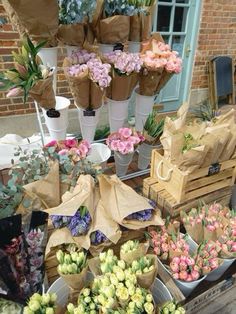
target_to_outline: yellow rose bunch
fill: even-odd
[[[133,261],[131,265],[131,269],[132,273],[136,274],[137,275],[141,275],[145,273],[147,273],[153,270],[154,268],[153,262],[151,258],[149,257],[143,256],[145,257],[142,257],[138,260]]]
[[[57,299],[57,295],[55,293],[51,294],[48,293],[46,294],[41,295],[37,293],[35,293],[29,300],[27,304],[24,308],[23,314],[36,314],[34,313],[41,314],[55,314],[56,307],[55,303]]]
[[[77,306],[76,307],[71,303],[70,302],[67,306],[67,310],[68,314],[94,314],[98,313],[98,308],[97,304],[94,299],[94,297],[91,290],[88,288],[84,288],[81,292],[78,298]]]

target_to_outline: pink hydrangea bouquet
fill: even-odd
[[[132,92],[138,81],[138,74],[141,70],[142,66],[142,61],[139,54],[135,53],[129,53],[118,50],[104,54],[104,60],[112,65],[112,82],[110,87],[107,91],[107,96],[111,99],[119,101],[126,100],[130,98]]]
[[[63,65],[65,74],[69,82],[70,87],[76,103],[81,108],[90,110],[97,109],[102,105],[106,89],[110,85],[112,77],[109,74],[111,70],[111,65],[107,63],[103,63],[96,55],[95,53],[90,53],[85,50],[80,50],[82,51],[73,52],[70,58],[65,58]]]
[[[181,72],[182,66],[182,60],[178,56],[178,52],[172,51],[169,45],[164,43],[161,37],[158,42],[158,40],[153,37],[147,42],[143,44],[143,48],[141,54],[141,58],[143,63],[143,67],[142,71],[140,75],[140,94],[147,96],[152,96],[160,92],[160,91],[166,84],[169,81],[173,74],[177,74]]]
[[[134,152],[137,145],[144,141],[146,139],[138,132],[133,132],[132,129],[128,128],[120,128],[117,132],[113,133],[107,138],[106,143],[110,149],[123,155],[125,155],[130,154]]]

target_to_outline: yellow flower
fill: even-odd
[[[125,279],[125,275],[123,271],[124,270],[120,270],[122,271],[116,272],[117,279],[120,281],[124,281]]]
[[[34,312],[37,312],[35,311],[39,310],[40,306],[40,303],[36,300],[31,300],[28,305],[29,309]]]
[[[23,314],[34,314],[34,312],[27,306],[25,307],[24,308]]]
[[[142,295],[137,293],[137,289],[136,288],[136,292],[131,298],[131,300],[136,303],[141,302],[143,302],[143,296]]]
[[[111,274],[109,278],[110,278],[111,285],[112,284],[115,286],[117,286],[119,282],[115,274]]]
[[[147,303],[144,304],[144,308],[145,310],[148,314],[152,314],[154,310],[154,307],[152,303],[147,302]]]
[[[127,288],[125,287],[121,288],[117,291],[117,296],[118,296],[120,300],[124,301],[128,300],[129,296],[129,293]]]

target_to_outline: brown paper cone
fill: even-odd
[[[219,139],[213,134],[205,134],[199,142],[207,147],[207,153],[205,157],[201,166],[202,168],[207,167],[210,165],[211,165],[215,155],[216,155],[219,143]]]
[[[123,43],[127,41],[129,37],[130,27],[130,16],[116,15],[99,21],[98,37],[98,41],[101,43],[106,44],[110,44]]]
[[[214,231],[209,231],[205,226],[203,227],[204,233],[204,240],[207,241],[211,241],[209,240],[216,241],[217,239],[217,234],[216,230]]]
[[[202,225],[203,224],[198,224],[194,226],[186,225],[184,225],[187,232],[196,243],[200,244],[204,239],[204,229]]]
[[[47,41],[47,45],[48,47],[52,46],[53,47],[57,45],[56,34],[58,29],[59,19],[59,9],[57,1],[51,0],[42,0],[38,1],[26,0],[8,0],[9,3],[15,11],[16,14],[22,26],[26,31],[31,39],[36,42]]]
[[[154,282],[158,272],[158,266],[157,259],[156,255],[147,254],[146,257],[152,259],[153,265],[154,265],[154,269],[146,273],[137,276],[137,281],[139,285],[143,288],[147,289],[151,289],[150,288]]]
[[[139,15],[134,15],[130,17],[130,29],[129,40],[132,41],[137,42],[141,42],[141,33],[142,25],[141,16]]]
[[[101,90],[99,86],[95,83],[91,81],[90,82],[90,94],[91,98],[90,99],[90,103],[89,103],[91,108],[93,109],[97,109],[101,107],[103,102],[103,98],[105,94],[105,90]]]
[[[88,270],[88,266],[86,266],[82,271],[82,272],[78,274],[68,275],[61,274],[59,273],[61,277],[62,277],[69,287],[79,292],[82,290],[86,283],[86,278]]]
[[[120,259],[124,261],[129,265],[131,265],[133,261],[137,260],[142,257],[146,255],[147,251],[148,251],[149,245],[148,243],[140,243],[137,249],[131,252],[127,253],[122,253],[122,251],[120,251]]]
[[[53,76],[51,76],[46,79],[37,81],[35,85],[30,89],[29,95],[43,108],[47,110],[48,109],[55,108],[56,103],[55,94],[53,88]]]
[[[172,77],[174,74],[175,73],[170,73],[165,70],[164,70],[162,74],[161,80],[159,82],[157,89],[157,93],[159,93],[165,86]]]
[[[153,214],[152,220],[148,221],[125,220],[126,217],[133,213],[150,208],[150,205],[147,199],[136,193],[133,189],[126,185],[115,175],[109,177],[109,176],[100,175],[98,178],[102,203],[108,215],[115,221],[121,225],[130,229],[134,230],[147,227],[151,225],[163,225],[164,223],[160,217],[157,211]]]
[[[145,41],[149,39],[151,34],[152,26],[152,17],[151,13],[147,15],[143,14],[141,16],[141,26],[142,24],[141,31],[141,41]]]
[[[139,91],[141,95],[148,96],[152,96],[156,94],[158,89],[157,88],[162,76],[163,69],[159,69],[158,71],[148,71],[146,75],[145,71],[144,71],[139,74]]]
[[[48,175],[41,179],[35,182],[30,183],[24,186],[25,190],[35,194],[36,195],[42,200],[47,208],[58,206],[60,203],[60,193],[59,172],[59,166],[58,162],[53,162],[51,165]]]
[[[79,24],[60,25],[58,30],[57,37],[60,42],[65,45],[68,45],[82,47],[84,43],[85,39],[85,25],[81,23],[77,23]]]
[[[88,260],[88,265],[90,270],[95,277],[98,276],[102,275],[102,273],[100,267],[100,261],[99,257],[95,257],[93,258]]]
[[[134,73],[130,75],[118,75],[114,70],[113,72],[113,76],[112,81],[110,87],[108,87],[107,92],[107,97],[113,100],[120,101],[126,100],[130,98],[134,88],[136,85],[138,81],[138,74]]]

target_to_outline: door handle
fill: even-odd
[[[189,57],[191,50],[191,48],[189,44],[188,44],[185,49],[185,56],[188,57]]]

